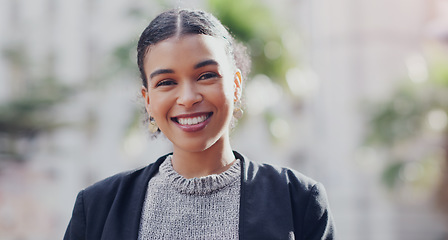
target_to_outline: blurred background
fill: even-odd
[[[139,35],[153,17],[164,10],[175,7],[202,8],[215,14],[249,48],[253,62],[252,71],[245,83],[245,115],[232,134],[232,145],[254,161],[292,167],[326,185],[340,240],[448,240],[448,116],[448,0],[198,0],[82,0],[74,1],[52,0],[0,0],[0,240],[35,240],[62,239],[78,191],[97,181],[115,173],[147,165],[172,148],[163,136],[153,140],[143,124],[142,103],[139,98],[140,84],[135,48]]]

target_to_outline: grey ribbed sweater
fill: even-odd
[[[171,155],[160,165],[159,171],[149,182],[143,208],[138,240],[163,239],[238,239],[239,208],[240,200],[240,178],[241,170],[240,161],[238,160],[226,171],[218,175],[215,174],[199,178],[186,179],[174,170],[171,163]]]

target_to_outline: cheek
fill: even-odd
[[[230,98],[233,99],[234,92],[234,88],[233,79],[229,77],[226,77],[223,81],[221,86],[221,90],[225,96],[226,98]]]
[[[152,117],[157,118],[166,110],[166,105],[167,101],[163,99],[163,96],[158,96],[157,94],[153,94],[151,98],[150,99],[150,103],[148,107],[150,113]]]
[[[214,102],[218,103],[221,105],[228,105],[233,102],[233,86],[230,84],[223,84],[218,87],[214,88],[213,91],[209,91],[209,95],[213,100],[214,98]]]
[[[225,116],[230,115],[233,111],[233,99],[232,94],[229,94],[229,91],[222,91],[225,89],[221,89],[223,90],[211,93],[210,91],[210,96],[212,99],[213,104],[214,104],[221,114],[225,114]],[[224,118],[227,119],[227,117]]]

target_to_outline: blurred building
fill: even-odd
[[[157,1],[89,0],[70,1],[46,0],[0,0],[0,47],[3,54],[10,49],[20,49],[26,61],[19,64],[6,57],[0,58],[0,105],[28,91],[26,86],[49,75],[76,90],[61,103],[53,106],[54,119],[64,123],[64,127],[42,133],[31,141],[25,139],[18,145],[26,160],[20,161],[4,156],[0,159],[0,239],[61,239],[69,219],[77,192],[94,182],[118,172],[146,165],[170,149],[168,141],[162,138],[151,140],[144,128],[135,127],[135,115],[139,110],[138,94],[140,87],[138,72],[120,72],[120,62],[114,61],[117,48],[136,41],[138,35],[152,17],[163,9]],[[431,205],[431,198],[425,196],[403,202],[388,194],[379,181],[380,166],[374,161],[360,161],[359,149],[364,131],[365,123],[362,113],[362,101],[382,99],[390,94],[396,81],[407,74],[405,62],[408,57],[420,52],[430,20],[435,18],[434,9],[439,7],[434,1],[416,0],[373,1],[283,0],[275,3],[266,1],[277,15],[292,22],[301,33],[300,43],[301,65],[291,72],[289,79],[306,82],[298,87],[310,86],[299,104],[280,92],[276,93],[277,111],[285,117],[269,125],[256,113],[251,113],[233,134],[233,146],[253,160],[292,167],[324,183],[327,189],[341,239],[350,240],[365,239],[402,240],[441,239],[446,232],[444,221]],[[206,5],[203,1],[167,1],[166,6],[179,4],[183,6],[198,7]],[[132,16],[133,9],[144,9],[148,14],[144,22],[142,16]],[[263,78],[253,80],[261,86],[270,86]],[[279,133],[278,142],[273,142],[269,131]],[[439,32],[448,25],[442,21],[435,29]],[[268,95],[276,92],[273,87],[267,90]]]

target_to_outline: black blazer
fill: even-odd
[[[240,239],[283,239],[301,239],[305,240],[335,239],[333,219],[330,212],[324,187],[319,183],[293,170],[285,168],[279,168],[266,164],[259,164],[246,159],[238,153],[234,152],[236,158],[240,159],[242,164],[241,185],[239,235]],[[71,219],[63,240],[129,240],[138,238],[141,214],[148,183],[166,157],[166,155],[161,157],[154,163],[144,168],[130,172],[118,174],[97,183],[83,190],[78,194]]]

